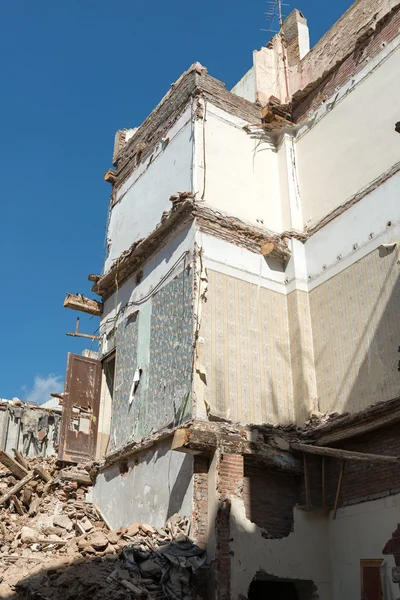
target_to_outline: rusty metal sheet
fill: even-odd
[[[64,395],[58,458],[64,461],[79,462],[89,460],[95,457],[100,402],[101,380],[101,361],[69,353],[68,356]]]

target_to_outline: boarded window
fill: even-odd
[[[360,561],[361,579],[361,600],[382,600],[383,596],[382,592],[381,569],[383,561],[382,559],[364,559]]]

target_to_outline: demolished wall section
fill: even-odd
[[[114,332],[116,355],[116,367],[112,417],[110,450],[114,450],[132,441],[139,440],[169,425],[173,426],[183,422],[191,416],[191,395],[193,340],[193,269],[188,265],[178,275],[158,291],[144,304],[138,307],[138,311],[130,315],[117,326]]]
[[[395,12],[398,7],[398,0],[383,0],[377,3],[373,0],[357,0],[328,31],[302,60],[296,70],[292,70],[290,77],[291,94],[298,97],[307,94],[311,88],[349,55],[355,51],[362,49],[363,41],[373,36],[382,19],[390,19],[391,11]],[[354,73],[349,72],[348,76]]]

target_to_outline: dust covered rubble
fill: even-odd
[[[138,598],[153,600],[168,598],[182,600],[194,597],[189,576],[205,563],[205,553],[188,538],[190,526],[187,518],[173,515],[163,528],[155,528],[145,523],[134,523],[130,527],[114,530],[109,527],[96,505],[86,502],[86,494],[95,475],[92,468],[74,467],[60,470],[54,457],[24,459],[25,469],[34,476],[20,490],[5,502],[1,501],[19,481],[9,470],[0,464],[0,577],[0,598],[34,598],[46,600],[71,600],[112,597],[117,599]]]

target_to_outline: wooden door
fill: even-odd
[[[382,590],[381,569],[383,559],[365,559],[360,561],[361,575],[361,600],[382,600],[383,596]]]
[[[59,452],[58,456],[59,460],[74,462],[83,462],[94,458],[96,449],[101,385],[101,361],[70,353],[68,356],[61,425]]]

